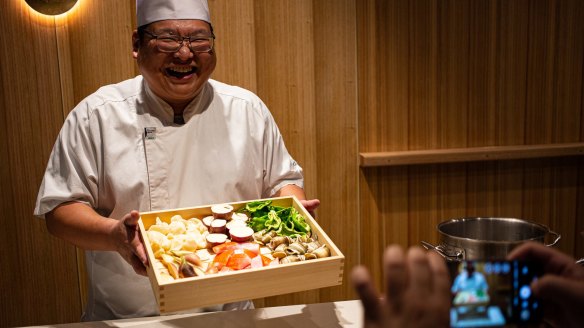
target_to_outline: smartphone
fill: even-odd
[[[531,262],[498,260],[491,260],[481,261],[476,260],[472,261],[448,262],[452,282],[451,287],[452,297],[451,320],[451,327],[455,328],[464,327],[498,327],[511,324],[515,325],[541,323],[543,311],[540,301],[533,296],[530,285],[533,281],[541,276],[542,268]]]

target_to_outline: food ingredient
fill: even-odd
[[[232,240],[236,242],[245,242],[250,240],[251,239],[254,232],[252,228],[245,226],[237,226],[228,230]]]
[[[305,236],[277,236],[271,231],[262,230],[262,231],[254,233],[253,237],[256,242],[267,247],[271,250],[271,254],[274,258],[279,259],[281,264],[314,259],[329,257],[331,254],[330,250],[327,245],[319,242],[316,238]]]
[[[275,231],[277,235],[290,236],[306,236],[311,234],[311,230],[310,225],[306,222],[304,217],[293,207],[283,207],[271,205],[271,200],[256,201],[250,202],[241,210],[248,213],[251,217],[248,224],[255,232],[262,231]]]
[[[193,217],[187,220],[178,215],[173,216],[168,223],[156,217],[156,223],[148,228],[147,235],[154,255],[153,266],[162,283],[177,279],[282,264],[331,256],[328,246],[320,243],[303,216],[293,207],[273,206],[271,200],[250,201],[236,212],[233,212],[233,206],[226,204],[212,206],[212,215],[206,215],[201,219]]]
[[[253,242],[240,243],[231,241],[211,248],[216,255],[206,271],[207,274],[233,271],[278,264],[278,259],[272,259],[260,253],[260,244]]]
[[[234,209],[232,205],[226,204],[216,204],[218,205],[213,205],[211,208],[212,214],[215,219],[220,219],[231,220],[231,217]]]
[[[197,250],[206,248],[207,244],[206,238],[208,231],[202,221],[197,218],[185,219],[179,215],[175,215],[170,219],[170,223],[164,222],[160,218],[156,218],[156,222],[148,228],[147,233],[154,256],[153,266],[164,281],[169,281],[183,277],[189,277],[197,274],[197,272],[202,272],[203,263],[195,253]]]

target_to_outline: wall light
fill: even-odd
[[[65,13],[71,9],[76,4],[78,0],[25,0],[26,3],[33,9],[41,14],[53,16],[58,15]]]

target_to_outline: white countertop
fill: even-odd
[[[166,315],[162,316],[106,321],[77,323],[56,325],[38,326],[39,327],[261,327],[294,328],[298,327],[305,328],[325,328],[346,327],[362,327],[363,313],[361,302],[357,300],[335,302],[262,308],[251,310],[202,313]]]

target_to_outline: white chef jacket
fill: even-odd
[[[68,116],[53,148],[39,192],[34,214],[42,217],[61,203],[72,201],[86,203],[103,216],[119,219],[132,210],[147,211],[186,207],[270,197],[288,183],[303,187],[302,170],[289,154],[274,119],[262,101],[254,93],[210,79],[201,92],[187,107],[183,115],[186,123],[182,125],[173,124],[174,114],[172,108],[151,91],[141,76],[120,83],[103,87],[79,103]],[[89,298],[83,320],[100,320],[157,315],[156,303],[148,278],[135,274],[131,266],[116,252],[86,251],[86,261],[89,284]],[[245,304],[230,304],[231,308],[245,308]]]

